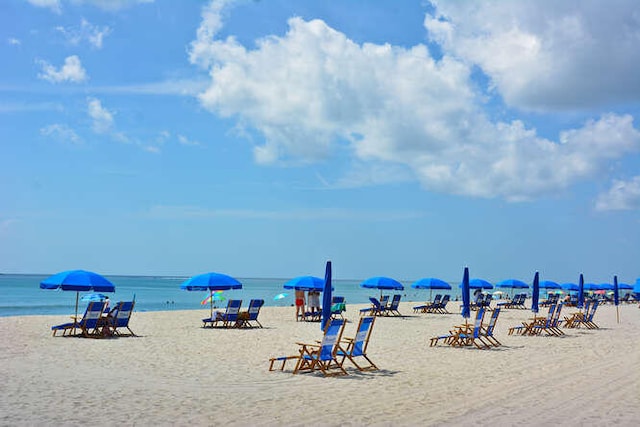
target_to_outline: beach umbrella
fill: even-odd
[[[181,284],[180,287],[182,290],[193,291],[210,291],[213,295],[213,291],[219,291],[235,289],[242,289],[242,284],[238,280],[230,276],[223,274],[214,272],[210,272],[197,275],[192,277]],[[210,300],[210,317],[213,317],[213,296]]]
[[[430,299],[432,292],[433,289],[440,290],[451,290],[451,285],[444,281],[440,279],[434,278],[422,278],[412,284],[411,287],[415,289],[430,289]]]
[[[613,292],[614,299],[614,303],[616,307],[616,313],[617,323],[619,323],[619,286],[618,282],[617,275],[614,275]]]
[[[633,288],[633,286],[629,284],[623,283],[618,283],[618,289],[621,290],[632,290]]]
[[[322,312],[321,330],[324,331],[326,326],[330,319],[331,315],[332,288],[332,266],[331,261],[327,261],[325,269],[325,276],[323,293]]]
[[[279,293],[281,294],[277,294],[273,299],[275,300],[279,300],[283,299],[288,295],[285,293]]]
[[[539,281],[539,288],[542,289],[562,289],[561,285],[555,282],[549,280]]]
[[[522,281],[515,279],[506,279],[496,284],[496,288],[504,288],[521,289],[525,289],[529,288],[529,285]]]
[[[211,291],[210,295],[209,295],[204,299],[201,301],[201,305],[205,305],[210,304],[214,301],[223,301],[226,299],[223,295],[223,291]]]
[[[537,271],[534,276],[534,278],[532,286],[532,309],[531,307],[532,312],[537,313],[538,313],[539,307],[539,288],[540,290],[539,281],[539,274]]]
[[[79,292],[85,292],[89,291],[100,292],[115,292],[115,288],[114,284],[104,277],[96,273],[83,270],[68,270],[52,275],[40,283],[40,288],[50,290],[59,289],[63,291],[76,291],[75,315],[76,319],[78,315],[78,308]]]
[[[582,272],[579,277],[578,290],[578,294],[577,307],[579,308],[583,308],[584,304],[584,278]]]
[[[284,289],[290,289],[306,291],[323,291],[325,283],[323,279],[313,276],[301,276],[293,278],[284,284]]]
[[[404,290],[404,286],[399,282],[394,279],[387,277],[380,276],[376,276],[367,279],[360,284],[361,287],[371,289],[379,289],[382,297],[382,290]]]
[[[469,288],[472,289],[493,289],[493,285],[487,281],[486,281],[482,279],[475,278],[477,279],[473,279],[469,280]],[[462,284],[460,284],[459,287],[462,288]]]
[[[468,267],[464,267],[464,271],[462,283],[461,282],[460,286],[462,290],[462,300],[463,302],[462,307],[462,311],[461,313],[465,321],[470,317],[470,291],[469,274]]]
[[[579,286],[577,284],[571,283],[563,283],[565,284],[561,284],[561,288],[565,290],[572,291],[577,291],[579,290]]]

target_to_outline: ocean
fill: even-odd
[[[207,292],[187,291],[181,290],[180,285],[189,277],[133,276],[105,276],[116,286],[116,292],[107,294],[112,302],[136,300],[136,311],[193,310],[209,310],[209,305],[200,305],[202,301],[208,296]],[[7,274],[0,274],[0,316],[46,315],[57,314],[73,314],[75,308],[76,292],[40,289],[39,284],[49,275]],[[239,278],[243,285],[242,289],[222,292],[223,301],[216,301],[217,306],[226,307],[227,299],[242,299],[244,307],[253,298],[263,298],[266,306],[293,306],[293,293],[282,286],[290,279],[260,278]],[[333,280],[334,295],[344,296],[347,303],[361,304],[369,302],[368,297],[372,296],[379,297],[379,291],[359,287],[361,280]],[[425,301],[431,299],[429,290],[417,290],[410,287],[410,283],[403,283],[406,290],[398,292],[403,295],[402,301]],[[78,310],[83,313],[87,303],[80,301]],[[285,292],[287,297],[276,300],[274,296]],[[92,292],[80,292],[80,298]],[[451,292],[457,291],[455,284]],[[391,294],[398,291],[384,291]]]

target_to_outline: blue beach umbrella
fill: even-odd
[[[242,289],[242,284],[238,280],[230,276],[220,273],[210,272],[194,276],[182,283],[179,287],[183,290],[192,291],[220,291],[236,289]],[[213,302],[214,298],[210,298],[210,307],[211,313],[210,317],[213,317]]]
[[[321,329],[324,330],[331,317],[332,286],[332,266],[331,261],[326,261],[325,276],[323,293],[322,314]]]
[[[59,289],[63,291],[76,291],[75,317],[77,318],[78,312],[78,308],[79,292],[93,291],[98,292],[115,292],[115,285],[103,276],[93,272],[82,270],[68,270],[53,275],[41,282],[40,289],[54,290]]]
[[[616,307],[616,313],[617,323],[619,323],[619,287],[618,282],[617,275],[614,275],[613,291],[614,303]]]
[[[522,281],[515,279],[506,279],[496,284],[496,288],[504,288],[521,289],[525,289],[529,288],[529,285]]]
[[[433,289],[440,290],[451,290],[451,285],[444,281],[440,279],[434,278],[424,278],[412,283],[411,287],[415,289],[430,289],[430,299],[431,295]]]
[[[472,289],[492,289],[493,285],[487,281],[486,281],[482,279],[475,278],[477,279],[473,279],[469,280],[469,288]],[[462,284],[460,284],[459,288],[462,288]]]
[[[633,288],[633,286],[629,284],[623,283],[618,283],[618,289],[621,290],[632,290]]]
[[[464,267],[464,271],[462,283],[461,282],[460,286],[462,290],[462,300],[463,302],[461,315],[462,313],[463,318],[468,319],[470,316],[470,289],[469,274],[468,267]]]
[[[534,276],[534,278],[532,286],[532,312],[537,313],[538,313],[539,309],[539,288],[540,290],[539,281],[539,274],[537,271]]]
[[[325,281],[319,277],[311,276],[300,276],[294,278],[290,280],[284,284],[284,289],[290,289],[306,291],[323,291],[324,289]]]
[[[578,290],[578,294],[577,307],[579,308],[583,308],[584,304],[584,278],[582,272],[579,277]]]
[[[542,289],[562,289],[561,285],[555,282],[549,280],[539,281],[539,288]]]
[[[375,289],[379,289],[382,297],[382,290],[404,290],[404,286],[399,282],[394,279],[387,277],[380,276],[376,276],[367,279],[360,284],[361,288]]]
[[[579,291],[579,287],[577,284],[573,283],[563,283],[565,284],[561,284],[561,288],[568,291]]]

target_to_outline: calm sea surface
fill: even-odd
[[[116,292],[107,294],[113,302],[136,299],[136,311],[187,310],[206,310],[210,305],[201,305],[201,301],[208,297],[206,292],[192,292],[181,290],[179,285],[189,277],[120,276],[106,276],[116,286]],[[48,277],[47,275],[24,275],[0,274],[0,316],[66,314],[74,313],[76,292],[55,290],[44,290],[39,288],[39,283]],[[293,292],[282,288],[289,279],[239,278],[243,285],[242,290],[233,290],[222,292],[224,300],[215,303],[219,306],[226,306],[226,299],[243,299],[243,306],[247,305],[252,298],[263,298],[267,306],[289,306],[293,304]],[[344,296],[348,304],[368,303],[368,296],[379,296],[379,291],[361,288],[359,280],[333,280],[334,294]],[[400,292],[403,296],[403,301],[424,301],[431,298],[429,291],[412,289],[409,283],[404,283],[406,289]],[[80,301],[78,310],[82,313],[88,303]],[[275,300],[274,297],[281,293],[287,293],[285,298]],[[81,297],[91,292],[82,292]],[[452,284],[454,288],[453,292],[457,291],[456,286]],[[392,294],[394,291],[384,291]]]

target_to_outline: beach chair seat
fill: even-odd
[[[238,327],[243,328],[254,328],[252,327],[264,328],[258,320],[258,316],[261,308],[264,304],[264,299],[251,299],[247,312],[240,312],[238,318]]]
[[[122,336],[136,336],[129,326],[130,319],[135,305],[135,301],[130,301],[126,302],[119,302],[109,314],[111,319],[110,327],[113,335]],[[120,331],[125,328],[129,331],[128,335]]]
[[[375,316],[361,317],[357,329],[355,338],[343,338],[338,344],[338,348],[336,352],[336,357],[339,361],[341,367],[347,358],[359,371],[372,370],[378,370],[378,368],[369,358],[367,354],[367,348],[375,320]],[[356,358],[364,358],[369,365],[360,365],[356,362]]]

